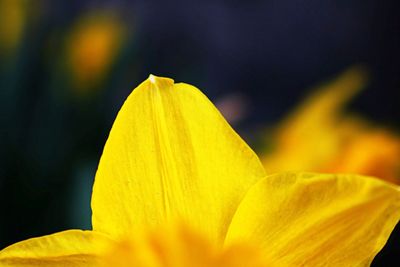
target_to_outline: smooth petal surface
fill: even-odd
[[[152,76],[133,91],[122,107],[115,121],[104,149],[95,180],[92,199],[93,216],[92,221],[94,229],[118,237],[135,230],[137,226],[145,225],[152,226],[163,224],[171,219],[180,219],[208,235],[215,243],[222,243],[233,214],[248,188],[266,174],[257,156],[232,129],[208,99],[195,87],[182,83],[176,84],[170,79]]]
[[[86,267],[98,266],[100,260],[104,252],[110,245],[112,241],[105,236],[101,234],[91,231],[70,230],[50,235],[30,239],[17,243],[6,248],[0,252],[0,266],[5,267],[9,266],[16,267],[27,267],[31,266],[50,267]]]
[[[243,240],[249,240],[263,247],[268,257],[279,266],[333,266],[337,267],[360,266],[369,266],[375,255],[381,250],[400,217],[400,193],[399,188],[373,178],[358,176],[289,173],[270,176],[256,184],[248,193],[239,207],[233,219],[227,235],[226,244]]]

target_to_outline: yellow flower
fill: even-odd
[[[271,140],[273,148],[262,156],[262,160],[266,169],[273,172],[288,171],[302,171],[348,173],[376,176],[391,182],[400,183],[400,138],[387,130],[382,129],[354,116],[342,114],[346,103],[366,85],[366,73],[361,67],[353,67],[346,71],[335,80],[320,87],[312,94],[281,123],[277,126]]]
[[[84,95],[89,92],[103,80],[113,63],[121,47],[125,34],[125,28],[122,22],[117,18],[115,14],[109,13],[103,13],[99,11],[79,19],[76,24],[72,29],[68,37],[66,46],[68,63],[71,70],[77,92]]]
[[[266,176],[264,169],[257,156],[231,128],[208,99],[195,87],[182,83],[175,83],[170,79],[152,76],[133,91],[122,107],[114,123],[100,161],[94,184],[92,199],[92,217],[93,231],[70,230],[14,244],[0,252],[0,266],[148,266],[152,267],[173,266],[267,266],[367,266],[383,246],[400,217],[400,191],[398,187],[373,178],[355,176],[302,173],[289,173]]]

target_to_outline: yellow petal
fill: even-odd
[[[182,83],[176,84],[170,79],[152,76],[133,91],[124,104],[115,121],[104,149],[95,180],[92,199],[93,216],[92,220],[94,229],[117,237],[135,230],[135,227],[143,225],[153,226],[162,224],[171,219],[179,218],[202,231],[217,243],[223,241],[227,228],[235,210],[248,188],[266,174],[257,156],[231,128],[208,99],[195,87]]]
[[[369,266],[375,255],[381,250],[400,217],[400,191],[398,187],[373,178],[358,176],[289,173],[270,176],[256,184],[248,193],[238,208],[228,232],[226,242],[228,244],[235,241],[248,240],[264,248],[268,257],[281,265],[298,266],[347,266]]]
[[[9,266],[16,267],[20,267],[38,266],[43,267],[47,266],[52,267],[60,267],[73,266],[71,267],[95,266],[99,264],[99,260],[112,241],[101,234],[91,231],[70,230],[46,236],[30,239],[17,243],[6,248],[0,252],[0,266],[5,267]]]

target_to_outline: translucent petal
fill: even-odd
[[[14,267],[27,267],[31,266],[50,267],[86,267],[97,266],[104,252],[113,242],[105,236],[101,234],[91,231],[70,230],[46,236],[30,239],[11,245],[0,252],[0,266],[5,267],[11,266]]]
[[[94,229],[115,236],[120,236],[132,231],[138,226],[144,225],[151,226],[162,224],[171,219],[179,218],[196,227],[217,242],[222,243],[232,217],[238,205],[248,188],[266,174],[257,156],[232,129],[208,99],[195,87],[182,83],[176,84],[170,79],[151,76],[132,92],[122,107],[115,121],[104,149],[96,176],[92,197],[93,223]]]
[[[374,257],[384,245],[400,217],[400,193],[399,188],[373,178],[357,176],[289,173],[270,176],[256,184],[248,193],[238,208],[228,232],[226,242],[228,244],[235,241],[248,240],[264,248],[269,258],[283,265],[296,266],[368,266]]]

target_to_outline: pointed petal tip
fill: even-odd
[[[161,77],[151,74],[150,74],[148,78],[148,80],[150,83],[151,84],[158,87],[165,87],[163,86],[169,87],[174,85],[174,80],[170,78],[165,77]]]

